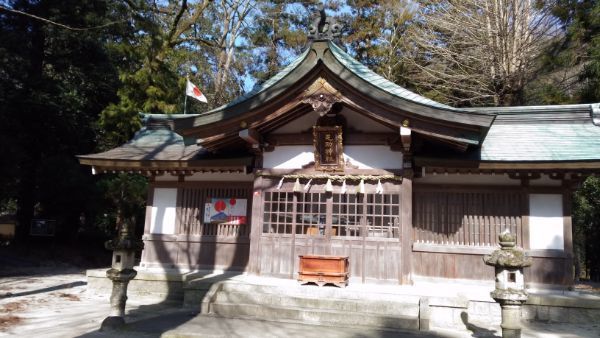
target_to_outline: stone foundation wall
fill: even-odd
[[[186,273],[165,271],[159,272],[145,271],[141,269],[135,279],[130,282],[128,292],[130,297],[154,296],[164,301],[173,301],[187,307],[195,308],[199,310],[209,302],[215,286],[235,275],[209,272],[194,272]],[[420,297],[419,308],[419,317],[421,328],[457,328],[461,329],[484,328],[500,325],[501,320],[500,306],[489,298],[485,299],[480,295],[470,295],[447,297],[438,297],[425,294],[421,295],[409,290],[409,294]],[[582,323],[600,323],[600,297],[592,295],[579,294],[574,292],[550,292],[530,295],[528,302],[522,308],[522,320],[529,321],[581,324]],[[110,280],[106,278],[106,270],[88,270],[88,291],[100,294],[110,295],[112,285]],[[381,295],[373,295],[374,299]]]
[[[600,297],[580,295],[531,295],[527,303],[523,305],[521,312],[521,319],[526,321],[580,324],[600,322]],[[492,301],[472,300],[457,298],[449,298],[429,297],[429,315],[431,327],[450,328],[464,328],[470,325],[479,326],[484,325],[488,326],[499,325],[501,321],[501,310],[500,305]]]

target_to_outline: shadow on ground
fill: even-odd
[[[471,336],[473,337],[480,338],[495,337],[499,337],[500,336],[496,335],[497,330],[492,330],[481,327],[469,322],[468,313],[464,312],[461,312],[461,320],[465,326],[467,330],[471,332]]]
[[[0,299],[7,298],[13,298],[23,296],[27,296],[37,294],[50,292],[59,290],[68,289],[80,286],[84,286],[87,285],[87,282],[81,281],[70,283],[66,283],[50,287],[43,288],[35,290],[20,292],[14,293],[8,292],[4,294],[0,294]]]

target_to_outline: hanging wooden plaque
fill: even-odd
[[[342,140],[342,126],[313,126],[313,136],[315,163],[315,170],[332,171],[344,171],[343,145]]]

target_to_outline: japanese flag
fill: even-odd
[[[186,88],[186,95],[190,96],[202,102],[207,103],[207,99],[204,94],[200,91],[196,85],[194,85],[188,78]]]

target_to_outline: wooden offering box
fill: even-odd
[[[299,268],[299,282],[302,284],[313,282],[320,286],[331,283],[339,287],[343,287],[347,286],[349,274],[348,271],[348,256],[312,255],[300,255]]]

